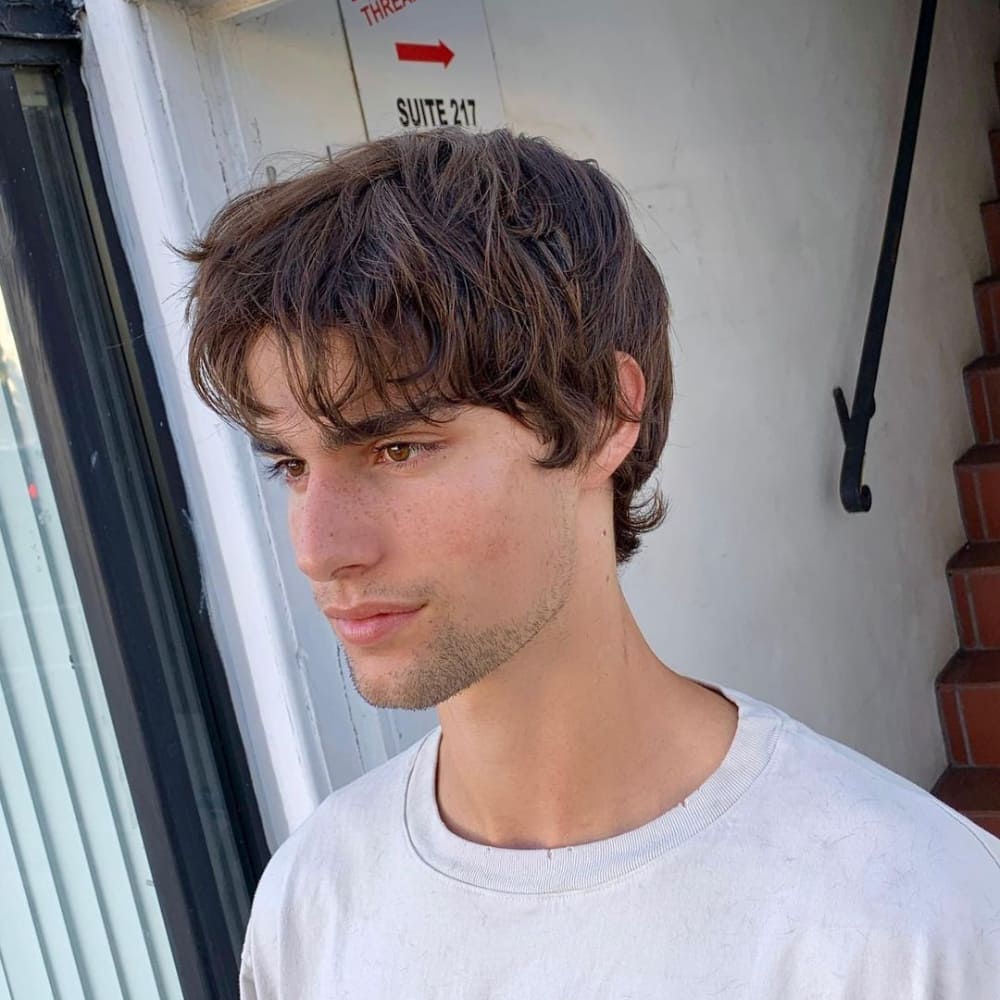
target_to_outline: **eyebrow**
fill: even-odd
[[[432,421],[410,410],[393,410],[372,414],[343,429],[326,427],[321,430],[324,447],[334,452],[349,445],[361,444],[390,435],[418,424],[442,423],[454,418],[451,406],[434,409]],[[294,449],[280,438],[263,435],[251,435],[250,439],[253,452],[262,455],[294,455]]]

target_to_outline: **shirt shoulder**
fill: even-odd
[[[773,902],[769,925],[779,979],[797,975],[804,981],[832,960],[849,996],[872,996],[873,983],[897,996],[992,1000],[1000,993],[1000,840],[920,787],[864,755],[774,709],[781,717],[774,752],[750,789],[722,820],[710,841],[717,856],[728,852],[748,899]]]
[[[405,835],[403,808],[406,784],[415,758],[425,738],[327,796],[312,813],[278,848],[266,866],[255,891],[243,949],[241,977],[246,997],[277,996],[276,984],[267,983],[272,976],[277,981],[283,974],[280,966],[297,963],[299,945],[308,941],[311,935],[299,933],[301,928],[317,928],[337,918],[337,901],[352,891],[352,874],[364,867],[377,866],[398,848]]]
[[[805,807],[799,815],[807,819],[806,829],[814,836],[825,836],[824,831],[835,827],[845,839],[865,836],[920,857],[942,861],[942,853],[951,847],[955,853],[957,867],[966,866],[985,875],[1000,876],[1000,839],[914,783],[859,752],[786,716],[775,760],[772,787],[783,791],[790,807]]]
[[[856,751],[786,716],[775,754],[754,797],[756,802],[748,821],[762,838],[772,838],[787,871],[794,873],[803,900],[821,909],[825,926],[867,926],[869,945],[880,940],[890,952],[899,947],[914,955],[934,956],[938,968],[952,968],[955,974],[1000,984],[1000,840],[919,786]],[[980,997],[969,980],[969,997]]]
[[[779,831],[805,830],[806,834],[827,841],[823,831],[837,829],[841,835],[877,827],[891,837],[928,839],[939,846],[949,842],[965,848],[961,854],[987,870],[1000,869],[1000,839],[911,781],[856,750],[807,726],[777,707],[739,691],[721,687],[721,691],[740,705],[741,717],[771,719],[767,730],[774,749],[769,749],[751,795],[745,796],[740,805],[766,830],[769,815]],[[788,816],[795,816],[795,823],[788,823]]]

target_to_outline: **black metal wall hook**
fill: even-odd
[[[840,495],[843,506],[849,512],[865,512],[871,509],[872,497],[869,486],[861,484],[869,425],[875,410],[874,396],[914,156],[937,4],[935,0],[923,0],[920,11],[912,65],[902,127],[883,238],[855,388],[852,407],[849,411],[842,388],[834,388],[834,400],[845,444],[840,480]]]
[[[845,443],[845,452],[841,470],[840,487],[840,495],[843,506],[850,512],[866,512],[871,509],[872,497],[870,487],[861,483],[868,424],[875,412],[875,402],[872,398],[869,411],[857,422],[858,426],[852,431],[852,422],[843,391],[838,387],[833,390],[834,399]],[[856,440],[860,437],[860,443]]]

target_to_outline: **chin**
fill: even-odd
[[[374,656],[353,656],[348,653],[347,657],[354,686],[362,699],[375,708],[415,710],[433,707],[436,701],[428,701],[427,685],[418,677],[413,677],[413,665],[400,662],[397,658],[385,658]]]

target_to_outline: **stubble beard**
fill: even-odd
[[[432,708],[472,686],[512,659],[558,617],[569,599],[575,564],[575,553],[568,523],[564,523],[558,545],[551,562],[552,572],[539,602],[521,618],[479,629],[461,626],[453,621],[446,622],[426,647],[420,651],[391,684],[368,684],[345,649],[345,656],[354,685],[362,699],[375,708],[415,710]]]

